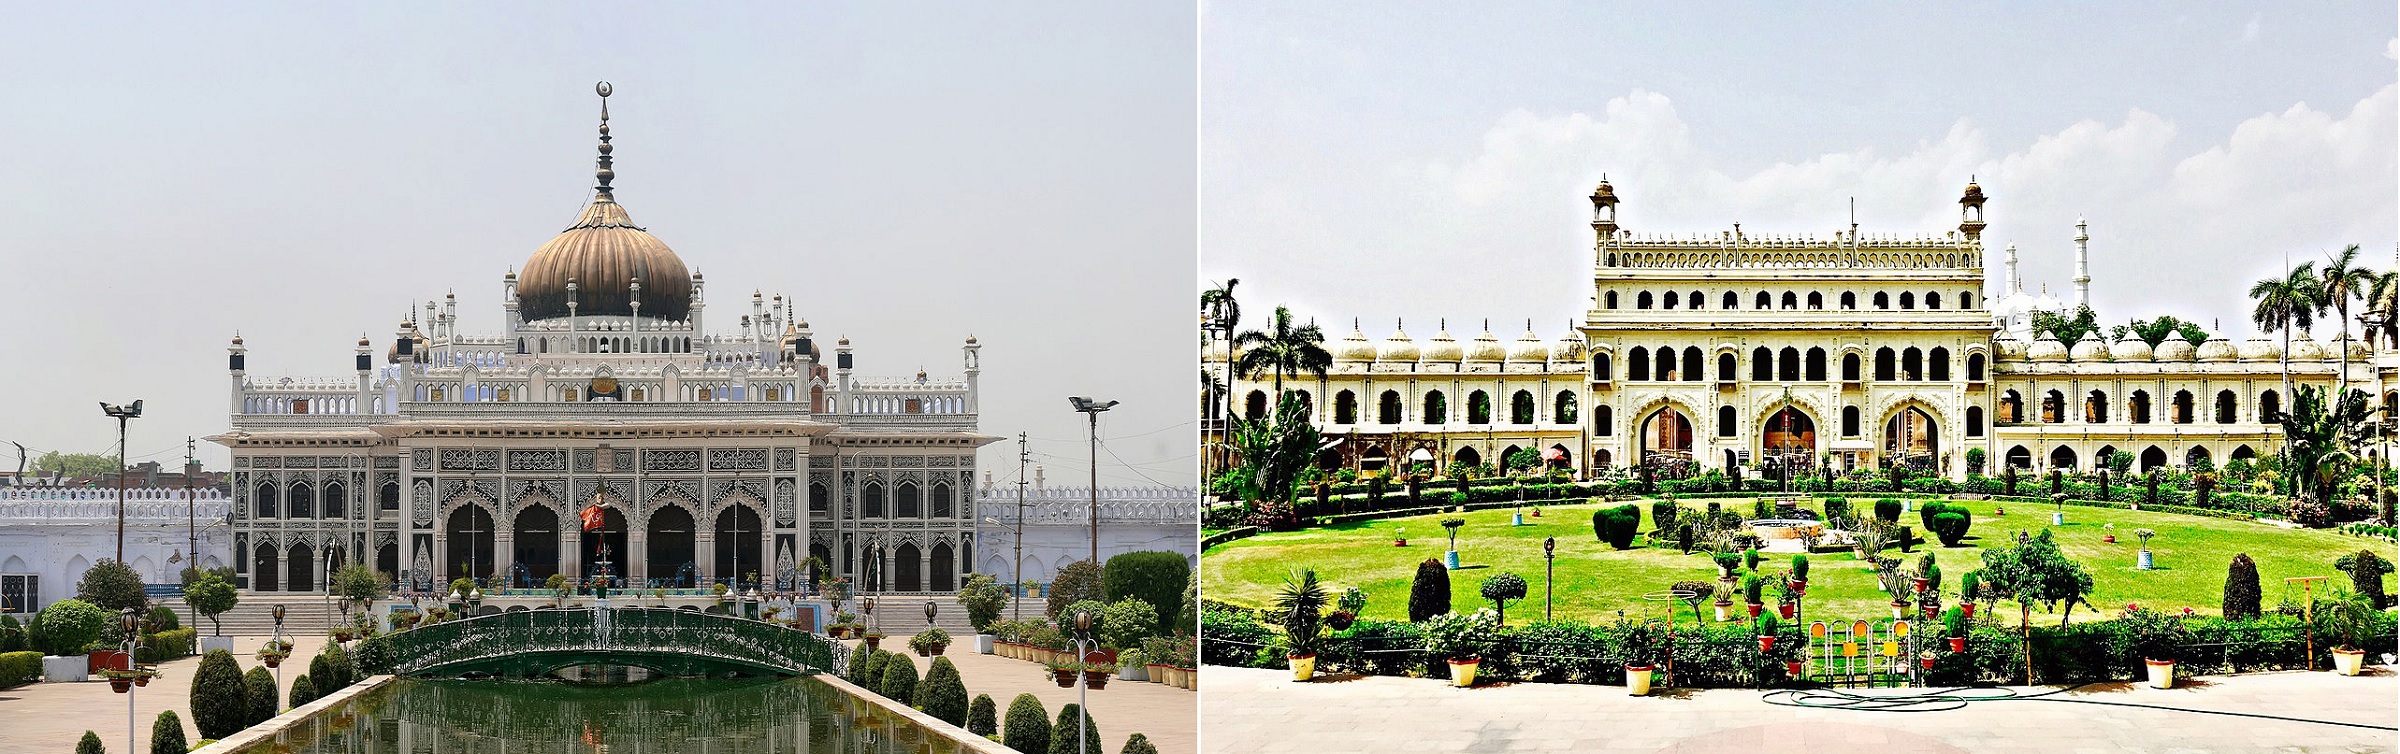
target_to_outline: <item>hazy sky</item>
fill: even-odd
[[[1102,484],[1193,483],[1189,291],[1194,267],[1195,11],[1187,4],[1094,2],[1079,4],[501,4],[6,4],[0,49],[0,259],[3,263],[0,436],[40,450],[111,452],[114,429],[94,401],[148,401],[131,439],[132,457],[180,461],[184,438],[227,429],[226,341],[239,329],[253,375],[349,375],[353,340],[365,331],[381,357],[406,306],[456,290],[465,331],[498,332],[502,275],[573,221],[593,182],[597,80],[611,80],[617,198],[708,281],[711,329],[732,332],[753,288],[794,296],[830,356],[832,339],[851,337],[862,376],[957,375],[967,334],[983,343],[983,431],[1002,436],[1028,430],[1053,482],[1084,478],[1084,425],[1065,397],[1087,393],[1124,401],[1102,424],[1118,461],[1102,453]],[[1014,476],[1014,442],[987,451],[983,467]],[[206,462],[221,469],[227,454],[203,443]]]
[[[1267,3],[1210,1],[1203,15],[1203,279],[1240,278],[1246,314],[1287,302],[1341,338],[1355,315],[1377,341],[1404,315],[1413,337],[1429,336],[1440,316],[1463,341],[1486,316],[1504,341],[1531,319],[1548,340],[1589,307],[1592,239],[1586,195],[1605,172],[1621,198],[1620,222],[1633,232],[1716,233],[1739,221],[1748,233],[1826,234],[1846,226],[1849,196],[1866,233],[1937,234],[1956,228],[1959,192],[1973,175],[1987,192],[1993,290],[2005,243],[2018,243],[2027,290],[2069,295],[2076,216],[2090,222],[2094,305],[2104,323],[2167,314],[2222,324],[2235,341],[2249,337],[2247,287],[2280,265],[2359,243],[2374,266],[2391,268],[2395,237],[2395,9],[2393,3],[2009,3],[1990,8],[1898,3],[1715,5]]]

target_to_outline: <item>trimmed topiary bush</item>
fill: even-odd
[[[865,680],[868,667],[871,661],[872,653],[865,650],[863,644],[851,652],[848,666],[843,673],[843,678],[851,683],[862,687],[866,686]]]
[[[2394,572],[2393,565],[2370,549],[2363,549],[2355,553],[2345,555],[2335,561],[2335,568],[2350,575],[2353,581],[2353,591],[2368,600],[2371,606],[2380,609],[2387,605],[2382,575]]]
[[[1022,693],[1013,700],[1005,721],[1002,743],[1010,748],[1029,754],[1049,751],[1051,722],[1039,699],[1031,693]]]
[[[27,650],[29,645],[24,627],[12,616],[0,614],[0,654],[18,652]]]
[[[45,607],[38,615],[42,636],[49,652],[55,655],[67,655],[85,652],[90,645],[100,637],[111,617],[99,607],[79,599],[64,599]]]
[[[158,715],[154,723],[151,735],[150,754],[186,754],[189,750],[181,721],[174,710],[165,710]]]
[[[151,608],[147,616],[149,624],[148,630],[152,632],[172,631],[181,628],[177,614],[171,609],[164,605],[159,605]]]
[[[891,653],[881,650],[868,651],[868,658],[861,675],[853,682],[867,690],[879,693],[883,673],[890,660]]]
[[[1934,516],[1931,530],[1945,546],[1958,546],[1971,527],[1970,514],[1963,510],[1944,510]]]
[[[396,659],[388,637],[379,635],[360,641],[352,655],[358,676],[370,676],[386,674],[391,672]]]
[[[1154,611],[1153,625],[1145,628],[1146,633],[1160,633],[1159,620],[1171,618],[1181,609],[1186,582],[1190,576],[1191,565],[1182,554],[1164,551],[1139,551],[1120,554],[1109,558],[1101,573],[1106,601],[1113,604],[1128,598],[1139,599],[1150,604]]]
[[[1429,559],[1419,564],[1411,589],[1409,601],[1409,614],[1411,622],[1422,622],[1436,616],[1451,612],[1451,596],[1448,569],[1438,560]]]
[[[890,653],[877,691],[888,698],[906,704],[915,698],[919,677],[912,660],[906,656],[894,653]]]
[[[290,689],[288,707],[295,708],[302,706],[319,698],[315,685],[308,674],[302,674],[293,681]]]
[[[142,577],[130,566],[115,560],[103,559],[85,572],[77,584],[76,599],[94,605],[109,614],[112,620],[121,609],[132,608],[140,615],[146,614],[149,608]]]
[[[39,652],[25,651],[0,653],[0,688],[6,688],[36,681],[40,676],[43,655]]]
[[[1100,754],[1104,749],[1104,743],[1097,729],[1096,719],[1082,711],[1078,705],[1070,703],[1062,707],[1050,733],[1049,754]],[[1082,735],[1078,735],[1078,722],[1082,723]],[[1088,744],[1088,748],[1079,749],[1079,743]]]
[[[1886,498],[1877,500],[1874,504],[1874,513],[1877,519],[1887,522],[1897,523],[1903,510],[1903,505],[1899,500]]]
[[[2227,620],[2245,620],[2259,618],[2261,595],[2259,577],[2255,563],[2246,553],[2239,553],[2232,559],[2224,586],[2221,612]]]
[[[1680,506],[1671,500],[1662,499],[1654,501],[1651,505],[1652,522],[1658,532],[1672,532],[1675,527],[1680,510]]]
[[[201,739],[223,739],[248,725],[249,705],[243,674],[230,652],[221,649],[211,651],[204,656],[193,674],[189,696],[189,703],[194,725]]]
[[[244,676],[247,717],[242,727],[246,728],[273,719],[279,713],[277,684],[270,671],[262,666],[253,666]]]
[[[1120,750],[1120,754],[1158,754],[1156,747],[1148,741],[1145,735],[1140,733],[1133,733],[1128,739],[1124,747]]]
[[[1089,560],[1072,562],[1059,569],[1052,581],[1051,592],[1046,602],[1045,615],[1054,619],[1076,602],[1088,600],[1105,603],[1107,594],[1104,585],[1104,574],[1101,565]]]
[[[964,726],[967,720],[969,701],[963,680],[955,666],[947,657],[935,657],[922,681],[917,683],[913,705],[932,716],[958,726]]]
[[[87,730],[79,740],[76,746],[76,754],[105,754],[105,748],[102,742],[94,732]]]
[[[970,733],[987,737],[994,736],[998,732],[996,702],[987,694],[977,694],[970,703],[965,727]]]

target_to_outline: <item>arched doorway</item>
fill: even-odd
[[[480,579],[489,577],[493,571],[495,534],[493,519],[490,512],[477,503],[458,506],[447,518],[443,534],[447,545],[447,557],[442,577],[435,582],[440,585],[454,578],[467,577]]]
[[[696,577],[694,517],[684,507],[671,505],[660,507],[653,511],[646,526],[646,574],[651,583],[678,588],[692,588]]]
[[[271,592],[279,590],[279,553],[270,545],[262,543],[256,547],[252,569],[253,577],[251,586],[254,591]]]
[[[930,591],[945,593],[955,591],[954,576],[954,563],[955,557],[950,543],[943,542],[935,545],[932,549],[930,573]]]
[[[1471,446],[1461,446],[1454,454],[1454,465],[1477,466],[1481,464],[1480,454]]]
[[[2072,469],[2076,467],[2077,455],[2073,449],[2064,445],[2059,445],[2052,451],[2049,458],[2050,464],[2053,468],[2064,469]]]
[[[741,579],[740,583],[747,583],[749,573],[769,571],[761,559],[761,517],[747,505],[730,505],[720,512],[714,525],[715,551],[713,573],[719,581]]]
[[[2185,465],[2187,469],[2198,470],[2205,464],[2211,463],[2212,455],[2204,446],[2195,445],[2186,452]]]
[[[2030,469],[2032,465],[2032,457],[2030,451],[2025,446],[2019,445],[2010,448],[2005,455],[2005,462],[2010,466],[2021,469]]]
[[[1940,449],[1937,425],[1929,414],[1917,407],[1912,406],[1901,410],[1886,422],[1883,452],[1887,463],[1921,471],[1932,471],[1937,468]]]
[[[523,576],[537,584],[557,572],[559,560],[558,541],[558,516],[550,506],[537,504],[523,507],[516,516],[513,532],[513,547],[512,562],[524,567]]]
[[[904,543],[893,552],[893,587],[895,591],[908,592],[922,591],[923,587],[921,579],[921,551],[912,543]]]
[[[1641,423],[1639,451],[1644,465],[1674,468],[1689,465],[1692,460],[1693,430],[1690,420],[1673,407],[1659,409]]]
[[[286,591],[297,592],[315,591],[313,571],[316,550],[306,543],[293,544],[287,554],[286,567],[287,573],[285,583]]]
[[[375,568],[378,573],[388,578],[397,578],[399,571],[398,547],[396,542],[387,542],[378,547],[375,559]]]
[[[2140,456],[2140,470],[2146,472],[2167,464],[2167,456],[2164,450],[2154,445],[2145,449]]]
[[[601,524],[596,529],[579,530],[578,545],[583,578],[591,578],[599,575],[601,562],[605,557],[609,576],[623,578],[629,572],[628,524],[621,510],[613,505],[603,505],[601,512]]]
[[[1778,468],[1805,469],[1812,467],[1818,445],[1814,421],[1805,413],[1796,408],[1787,406],[1768,418],[1762,427],[1760,452],[1763,458],[1775,460]]]

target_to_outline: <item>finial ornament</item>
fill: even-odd
[[[611,154],[613,150],[608,123],[609,117],[607,106],[607,99],[613,92],[613,88],[608,82],[602,81],[595,85],[595,91],[602,99],[601,121],[599,125],[598,166],[596,174],[599,185],[595,188],[601,200],[613,201],[613,191],[611,185],[613,178],[613,161]]]

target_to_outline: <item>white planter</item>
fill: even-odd
[[[2148,682],[2151,687],[2161,689],[2173,689],[2175,663],[2145,660]]]
[[[985,634],[977,634],[974,638],[974,647],[977,654],[993,654],[997,635]]]
[[[1125,665],[1120,667],[1117,676],[1120,680],[1135,681],[1149,681],[1148,675],[1145,665]]]
[[[1729,612],[1729,606],[1725,605],[1715,605],[1716,622],[1726,622],[1730,621]]]
[[[1626,670],[1626,687],[1630,695],[1637,696],[1643,696],[1649,694],[1654,669],[1650,667],[1643,667],[1638,669],[1629,666]]]
[[[43,680],[50,682],[81,682],[89,679],[89,658],[83,654],[70,656],[44,656],[43,661]]]
[[[204,655],[209,651],[221,649],[229,652],[233,652],[234,638],[225,636],[203,636],[198,638],[198,647],[199,653]]]
[[[2365,656],[2365,651],[2346,651],[2339,648],[2332,649],[2335,669],[2338,674],[2345,676],[2356,676],[2360,674]]]

